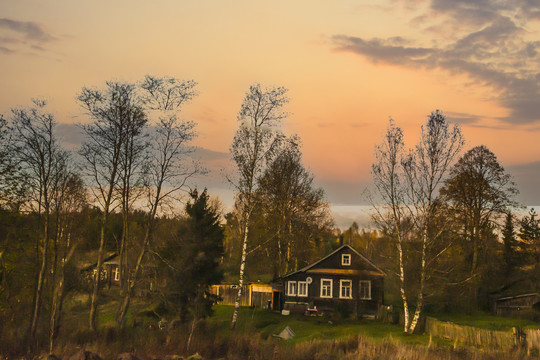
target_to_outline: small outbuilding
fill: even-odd
[[[282,278],[284,292],[283,297],[284,303],[282,308],[291,312],[317,314],[339,312],[347,313],[358,316],[375,316],[378,312],[379,307],[384,304],[384,281],[385,273],[372,262],[349,245],[341,246],[330,254],[308,266],[287,275]]]
[[[532,314],[536,313],[540,314],[540,294],[536,293],[530,293],[528,294],[523,294],[514,296],[510,296],[497,299],[494,304],[494,309],[496,314],[500,316],[520,316]]]

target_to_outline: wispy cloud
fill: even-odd
[[[443,69],[452,74],[466,74],[477,84],[492,86],[495,90],[493,97],[499,104],[509,110],[509,116],[499,119],[504,122],[516,124],[528,124],[540,122],[540,41],[527,40],[526,24],[530,19],[540,16],[540,2],[529,0],[506,1],[502,0],[431,0],[426,14],[419,16],[425,21],[423,25],[425,29],[433,28],[435,22],[440,21],[440,27],[446,31],[459,28],[456,33],[448,36],[437,36],[431,39],[404,39],[400,37],[390,37],[385,39],[360,37],[340,34],[331,37],[335,49],[359,54],[376,63],[386,63],[400,66],[430,69]],[[475,123],[481,116],[461,118],[462,122]],[[418,16],[410,20],[417,25],[421,22]]]
[[[44,44],[45,44],[58,39],[57,38],[44,29],[40,24],[33,22],[21,21],[8,18],[0,18],[0,48],[0,52],[7,54],[11,54],[20,51],[26,51],[30,50],[45,51]]]

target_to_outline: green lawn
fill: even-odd
[[[530,328],[540,328],[540,322],[536,322],[528,319],[505,317],[496,316],[489,313],[477,312],[472,314],[456,313],[439,313],[429,314],[427,315],[442,321],[447,321],[462,325],[494,330],[507,330],[513,327]]]
[[[259,334],[264,339],[278,333],[288,326],[295,332],[296,337],[285,342],[292,344],[317,339],[335,339],[361,335],[377,339],[393,339],[400,343],[419,344],[427,344],[429,340],[429,335],[404,335],[400,326],[367,319],[355,320],[350,319],[345,320],[331,321],[326,317],[314,317],[299,315],[284,316],[278,313],[261,309],[241,308],[237,325],[237,330],[246,333]],[[218,305],[214,307],[215,316],[208,321],[216,324],[220,332],[228,332],[233,312],[233,306]]]

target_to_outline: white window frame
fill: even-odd
[[[359,283],[359,290],[360,299],[363,300],[370,300],[372,299],[371,282],[370,280],[360,280]],[[362,285],[363,283],[367,283],[368,285],[368,297],[362,297],[362,294],[361,294],[363,286]]]
[[[345,266],[350,266],[351,264],[351,254],[342,254],[342,265]],[[345,259],[349,259],[348,260],[346,263]]]
[[[297,282],[295,281],[288,281],[287,288],[287,295],[290,296],[295,296],[297,295],[297,291],[298,287],[297,286]],[[293,285],[294,283],[294,292],[291,292],[291,285]]]
[[[115,281],[119,281],[120,279],[120,271],[119,267],[117,267],[115,272],[114,279]]]
[[[307,297],[308,295],[308,285],[307,281],[298,281],[297,284],[297,296],[300,297]],[[301,284],[304,285],[305,285],[305,293],[301,293],[300,288],[301,290]]]
[[[353,288],[352,280],[344,279],[342,280],[340,280],[340,287],[339,298],[344,299],[351,299],[353,298],[352,293],[352,286]],[[348,283],[349,291],[349,296],[343,296],[342,293],[344,286],[345,288],[344,283]]]
[[[332,298],[333,296],[333,279],[321,278],[321,282],[320,295],[321,298]],[[330,295],[323,295],[323,288],[324,290],[323,282],[325,281],[329,281],[330,283]]]

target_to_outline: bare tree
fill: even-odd
[[[257,192],[258,203],[266,231],[263,242],[255,247],[265,246],[272,259],[275,275],[280,276],[298,269],[298,263],[309,259],[313,255],[310,251],[313,247],[311,242],[318,230],[329,228],[332,223],[329,213],[328,205],[324,200],[324,190],[314,187],[314,177],[302,164],[300,145],[300,140],[296,135],[285,141],[276,156],[267,168],[259,180],[259,188]]]
[[[46,101],[41,100],[33,100],[34,105],[27,109],[12,109],[12,123],[14,135],[14,140],[12,152],[15,156],[21,172],[20,178],[25,180],[28,190],[28,207],[39,216],[41,228],[41,235],[35,247],[41,251],[40,264],[34,293],[32,313],[30,319],[29,337],[34,340],[37,329],[48,263],[51,234],[51,207],[57,179],[65,163],[67,156],[66,152],[59,146],[55,133],[56,122],[52,114],[45,112]]]
[[[183,105],[188,102],[197,94],[195,90],[196,82],[192,81],[183,81],[166,77],[162,78],[147,76],[141,86],[143,92],[141,96],[146,108],[157,113],[158,120],[150,139],[150,153],[145,170],[146,176],[145,182],[148,214],[145,234],[132,274],[128,273],[127,287],[117,312],[116,320],[122,327],[129,307],[134,288],[142,267],[144,257],[150,246],[156,222],[156,216],[159,210],[169,198],[173,197],[178,191],[185,187],[188,179],[200,171],[196,164],[188,161],[187,155],[193,151],[188,145],[195,135],[195,123],[178,119],[178,113]]]
[[[401,166],[401,161],[404,155],[403,131],[395,125],[391,119],[384,140],[381,145],[376,146],[375,153],[376,162],[372,166],[372,174],[375,187],[383,205],[373,207],[376,211],[374,217],[375,222],[389,231],[390,235],[395,238],[398,255],[398,262],[400,286],[400,293],[404,309],[404,332],[408,332],[410,320],[409,313],[408,301],[405,284],[404,241],[404,232],[403,228],[404,216],[404,199],[405,195],[404,182]]]
[[[239,275],[239,289],[235,303],[235,307],[231,324],[231,329],[235,328],[238,316],[243,286],[244,282],[250,219],[254,206],[254,195],[257,185],[257,180],[264,170],[267,163],[273,156],[278,147],[281,136],[276,132],[276,128],[287,115],[282,108],[289,101],[286,95],[287,90],[282,87],[263,89],[259,83],[251,86],[244,99],[237,117],[240,126],[235,135],[230,150],[238,171],[238,181],[232,181],[236,189],[236,201],[240,216],[242,243],[242,252]]]
[[[100,280],[103,262],[105,241],[105,232],[111,211],[115,205],[115,189],[118,184],[121,171],[122,152],[126,143],[126,137],[129,133],[129,124],[144,122],[145,114],[136,94],[135,85],[112,82],[107,82],[104,90],[96,90],[83,88],[78,99],[84,109],[89,113],[93,120],[91,124],[81,126],[86,136],[81,148],[80,153],[84,160],[84,169],[91,182],[91,192],[93,196],[93,200],[100,208],[102,212],[100,227],[100,242],[97,261],[96,272],[94,277],[89,318],[89,325],[91,330],[96,330],[96,318]]]
[[[428,251],[435,243],[444,230],[444,226],[432,231],[433,224],[436,219],[436,200],[440,187],[445,179],[453,162],[460,151],[464,143],[460,128],[456,125],[452,126],[447,122],[445,116],[438,110],[429,114],[427,122],[421,129],[421,136],[416,148],[402,161],[407,180],[407,200],[410,216],[418,230],[422,239],[419,284],[415,313],[409,328],[410,333],[414,332],[417,325],[424,305],[425,287],[428,264],[432,262],[433,258],[428,258]]]
[[[433,230],[436,219],[436,200],[440,186],[444,180],[453,161],[461,149],[463,140],[459,127],[449,125],[442,113],[438,110],[429,115],[426,125],[422,126],[420,140],[414,149],[405,155],[402,131],[391,122],[382,146],[376,148],[377,161],[372,167],[375,185],[386,206],[387,213],[377,209],[377,219],[386,223],[396,239],[399,261],[400,290],[404,308],[405,317],[404,332],[414,333],[423,309],[426,278],[429,264],[442,252],[431,255],[430,250],[444,230],[444,226]],[[421,240],[420,261],[418,279],[418,291],[416,295],[416,308],[412,320],[408,312],[407,286],[406,286],[403,226],[406,219],[413,226],[413,230]]]
[[[60,264],[53,266],[53,274],[52,289],[53,289],[49,328],[49,352],[52,353],[57,336],[60,328],[63,302],[65,297],[65,278],[66,266],[74,254],[77,244],[76,239],[72,237],[74,224],[82,209],[86,204],[86,189],[81,178],[66,166],[63,171],[59,174],[54,199],[54,206],[56,218],[56,230],[54,251],[55,253],[54,257]]]

